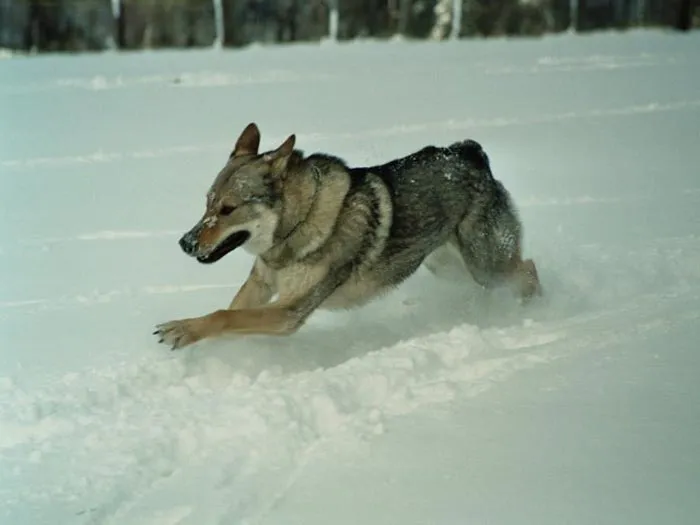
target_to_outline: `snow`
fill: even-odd
[[[0,394],[0,523],[29,524],[402,523],[691,524],[700,512],[697,437],[700,432],[700,177],[700,34],[637,32],[524,40],[372,43],[154,52],[7,59],[0,69],[3,137],[0,152]],[[424,146],[471,138],[483,143],[495,171],[518,203],[525,228],[525,254],[536,259],[547,298],[523,310],[500,291],[488,297],[457,272],[439,280],[423,269],[393,293],[356,312],[315,314],[304,329],[290,338],[253,337],[208,341],[174,353],[151,335],[156,323],[209,312],[227,305],[249,271],[252,258],[241,249],[212,266],[199,265],[180,251],[176,240],[202,216],[207,189],[245,124],[257,121],[266,147],[275,147],[293,132],[304,151],[330,151],[355,164],[382,162]]]

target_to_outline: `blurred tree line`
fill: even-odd
[[[255,43],[318,41],[325,38],[344,40],[366,37],[387,38],[396,35],[417,39],[436,39],[503,36],[533,36],[569,30],[583,31],[644,26],[663,26],[686,30],[700,26],[700,0],[0,0],[0,47],[22,50],[53,51],[103,50],[108,48],[135,49],[169,47],[202,47],[217,44],[234,47]]]

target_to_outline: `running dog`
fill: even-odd
[[[352,168],[335,156],[318,153],[307,155],[295,148],[296,135],[290,135],[278,148],[259,153],[260,131],[253,122],[242,131],[229,158],[207,193],[205,212],[199,222],[178,241],[183,251],[205,265],[215,263],[240,246],[256,257],[249,276],[228,307],[200,317],[177,320],[158,325],[154,334],[175,350],[201,340],[226,334],[291,334],[299,329],[317,308],[338,309],[358,307],[400,285],[424,263],[434,273],[439,273],[428,257],[448,248],[457,251],[474,280],[487,289],[506,284],[512,286],[522,302],[542,293],[535,264],[521,255],[522,226],[512,201],[504,186],[492,176],[488,157],[477,141],[465,140],[443,147],[428,146],[407,156],[377,166]]]

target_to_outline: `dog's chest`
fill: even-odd
[[[318,266],[300,263],[296,263],[270,272],[277,292],[281,301],[286,302],[303,297],[314,289],[326,275],[326,271],[325,267]]]
[[[323,281],[328,277],[326,267],[322,265],[314,265],[298,263],[270,272],[273,281],[281,302],[292,303],[299,299],[318,293],[323,295]],[[348,279],[339,286],[325,299],[319,298],[321,309],[346,309],[361,305],[369,301],[381,292],[381,286],[365,272],[354,272]]]
[[[382,293],[382,287],[378,285],[376,280],[370,278],[365,272],[361,273],[354,273],[347,281],[342,284],[321,304],[321,308],[329,310],[342,309],[347,309],[363,305]]]

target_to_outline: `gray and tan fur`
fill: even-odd
[[[360,306],[401,284],[426,260],[426,266],[437,274],[440,251],[449,247],[457,251],[474,279],[486,288],[511,283],[524,301],[541,292],[534,262],[521,259],[521,225],[507,191],[491,174],[488,158],[478,143],[468,140],[442,148],[430,146],[386,164],[362,168],[349,168],[341,159],[321,153],[307,156],[294,148],[296,135],[291,135],[279,148],[259,154],[260,132],[253,122],[243,130],[230,157],[209,190],[203,218],[178,241],[184,251],[206,265],[217,261],[240,245],[256,257],[250,274],[228,307],[201,317],[178,320],[158,325],[156,333],[162,341],[177,349],[205,338],[226,334],[292,334],[317,308],[340,309]]]

